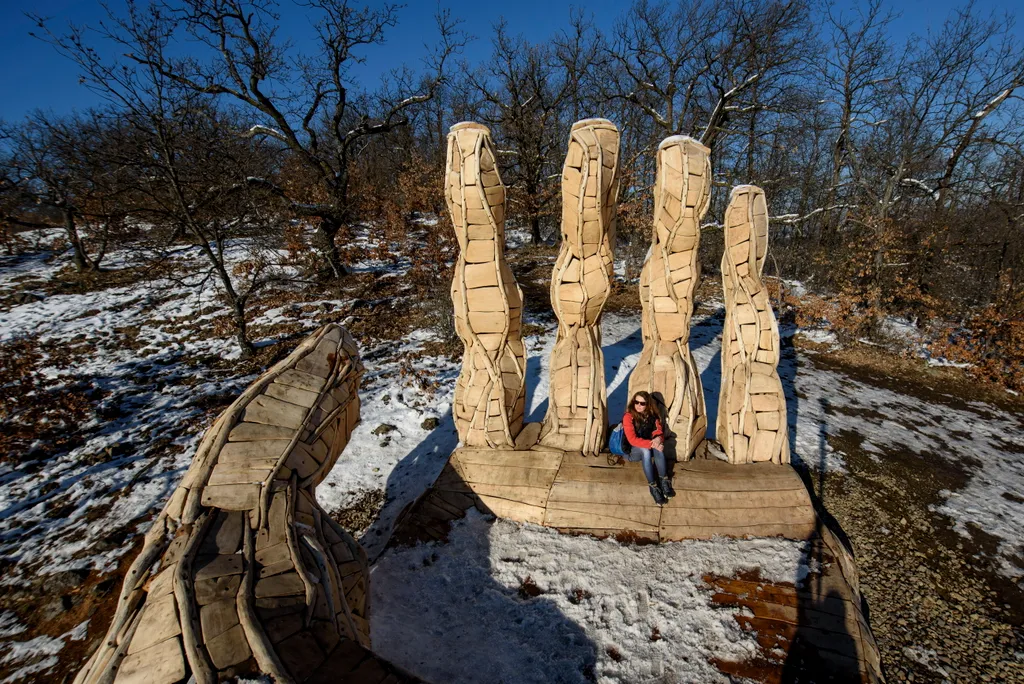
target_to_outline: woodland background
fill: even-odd
[[[637,276],[649,243],[655,148],[666,135],[690,135],[711,146],[714,182],[711,208],[704,220],[701,259],[705,276],[714,278],[721,255],[721,219],[731,186],[748,182],[764,187],[770,204],[772,252],[766,271],[797,323],[826,323],[843,340],[876,343],[909,326],[917,332],[905,351],[965,364],[975,378],[1024,391],[1024,106],[1024,49],[1015,36],[1012,16],[986,16],[967,4],[925,34],[898,43],[889,32],[895,6],[870,0],[854,11],[797,1],[737,0],[662,3],[639,0],[623,10],[611,31],[599,31],[586,11],[575,11],[563,29],[544,42],[529,42],[498,23],[490,36],[466,36],[458,18],[441,9],[421,63],[391,73],[377,88],[349,77],[365,46],[383,43],[402,15],[396,4],[369,8],[342,0],[319,0],[279,6],[266,0],[171,0],[118,6],[101,26],[75,28],[38,16],[36,34],[59,50],[106,105],[66,117],[36,111],[21,121],[0,123],[0,249],[12,255],[27,247],[20,231],[45,225],[63,225],[69,284],[96,277],[173,277],[173,255],[198,246],[206,260],[202,277],[189,280],[196,288],[215,284],[232,313],[228,322],[244,354],[254,353],[247,320],[252,301],[273,288],[337,282],[349,277],[349,265],[368,256],[352,230],[363,225],[387,238],[375,258],[408,261],[408,283],[444,310],[454,245],[441,185],[448,126],[466,119],[491,126],[509,193],[508,222],[527,229],[538,250],[559,241],[559,179],[569,125],[590,115],[612,119],[623,133],[617,253],[628,283]],[[279,12],[305,12],[316,25],[317,41],[296,46],[278,36]],[[491,59],[468,64],[460,53],[469,40],[491,41]],[[5,376],[17,377],[27,348],[3,349]],[[106,264],[103,257],[116,248],[138,256],[130,263]],[[248,253],[239,265],[224,256],[241,245]],[[442,313],[437,323],[455,338]]]

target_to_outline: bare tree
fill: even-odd
[[[610,57],[608,72],[602,76],[607,99],[624,99],[650,117],[658,137],[682,133],[694,136],[712,147],[734,115],[769,108],[787,76],[803,67],[803,58],[810,44],[807,7],[802,2],[767,0],[729,0],[725,2],[700,1],[675,5],[638,0],[615,28],[606,48]]]
[[[510,191],[511,212],[521,217],[529,227],[533,243],[540,244],[542,221],[549,216],[551,205],[561,186],[557,183],[566,128],[564,117],[566,98],[573,84],[561,69],[551,50],[545,46],[530,43],[519,36],[510,36],[505,22],[501,22],[494,27],[492,59],[483,68],[475,70],[464,67],[465,79],[481,102],[480,117],[493,127],[503,162],[503,178]]]
[[[316,15],[314,50],[300,53],[278,35],[276,5],[269,0],[180,0],[152,4],[142,8],[130,2],[127,19],[111,14],[102,36],[117,43],[129,60],[192,92],[229,98],[254,120],[247,134],[275,140],[305,169],[314,186],[297,188],[265,178],[257,179],[283,199],[292,213],[316,221],[318,242],[332,274],[338,278],[345,272],[335,240],[339,230],[354,220],[350,178],[352,160],[363,150],[367,138],[382,135],[408,124],[411,111],[432,98],[443,81],[450,58],[465,42],[447,11],[438,13],[439,43],[426,60],[426,69],[420,77],[407,70],[398,71],[375,96],[361,96],[350,81],[350,67],[363,61],[360,49],[384,42],[385,33],[397,23],[399,5],[387,4],[375,9],[358,7],[346,0],[314,0],[300,4]],[[172,56],[164,48],[170,37],[176,37],[183,31],[205,50],[186,56]],[[81,53],[85,45],[85,32],[75,28],[69,35],[54,40],[65,52]]]
[[[36,112],[8,133],[10,154],[7,166],[13,176],[18,178],[22,196],[41,208],[54,210],[60,215],[66,238],[71,248],[73,264],[80,271],[98,271],[111,237],[120,223],[116,211],[105,209],[117,195],[117,173],[104,164],[103,147],[106,132],[95,113],[62,117]],[[25,227],[36,227],[40,225],[11,215],[7,220],[11,223]]]

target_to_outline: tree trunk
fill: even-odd
[[[255,353],[255,347],[248,338],[247,331],[247,324],[244,313],[244,305],[236,299],[232,304],[234,310],[233,317],[236,329],[236,340],[240,348],[242,359],[250,359]]]
[[[335,279],[339,279],[348,273],[348,269],[342,263],[335,239],[340,227],[338,222],[324,218],[316,229],[314,244],[320,252],[330,270],[330,275]]]
[[[90,258],[81,240],[77,227],[74,210],[65,207],[62,211],[64,218],[65,228],[73,253],[73,262],[76,268],[79,272],[92,271],[98,270],[98,263]]]
[[[535,215],[531,219],[530,226],[531,224],[531,236],[533,245],[539,245],[541,241],[540,220],[539,216]]]

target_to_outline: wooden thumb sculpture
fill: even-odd
[[[596,455],[602,451],[607,427],[606,393],[600,330],[601,313],[611,289],[618,182],[619,132],[613,123],[605,119],[586,119],[573,124],[562,176],[563,204],[561,248],[554,267],[551,285],[551,302],[559,323],[550,365],[550,399],[540,437],[541,445]]]
[[[281,682],[323,681],[324,676],[336,679],[359,668],[377,668],[382,678],[394,669],[369,652],[367,558],[361,547],[317,505],[314,489],[332,468],[359,419],[358,387],[363,370],[354,341],[343,328],[329,324],[303,342],[293,353],[259,378],[221,415],[205,435],[189,470],[145,536],[144,546],[127,573],[111,625],[102,643],[76,677],[76,684],[122,683],[167,684],[189,680],[207,684],[241,674],[264,673]]]
[[[722,342],[722,372],[717,429],[717,435],[731,464],[770,461],[774,463],[789,463],[790,455],[785,395],[777,369],[780,356],[780,338],[777,324],[762,277],[768,244],[768,222],[765,195],[761,189],[749,184],[733,188],[725,217],[725,250],[722,261],[722,272],[726,314]]]
[[[630,377],[629,386],[630,398],[638,391],[648,391],[659,403],[668,433],[665,443],[666,455],[687,461],[704,438],[707,423],[706,410],[700,376],[689,349],[689,340],[694,291],[701,275],[698,255],[701,221],[709,208],[711,180],[710,150],[687,136],[672,136],[661,142],[657,155],[657,173],[654,191],[654,225],[651,250],[641,272],[640,293],[644,347],[640,358]]]
[[[512,447],[523,423],[525,404],[525,349],[521,336],[522,294],[504,257],[504,222],[505,192],[496,167],[496,157],[489,130],[481,124],[464,122],[452,126],[449,133],[445,184],[446,200],[460,248],[451,291],[454,306],[456,331],[464,344],[463,366],[455,390],[453,413],[460,440],[467,446]]]

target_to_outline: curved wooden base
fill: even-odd
[[[465,509],[471,506],[507,519],[547,526],[564,532],[643,539],[657,542],[710,538],[714,536],[779,536],[803,540],[813,534],[817,520],[810,496],[795,470],[789,465],[762,463],[737,466],[715,460],[697,460],[675,463],[673,482],[678,495],[663,506],[655,505],[639,462],[609,465],[606,453],[596,457],[539,446],[528,451],[492,450],[465,447],[456,450],[424,500],[431,506]]]

